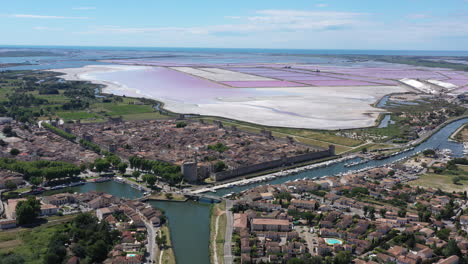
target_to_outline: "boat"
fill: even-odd
[[[119,177],[117,177],[113,180],[120,183],[123,183],[124,182],[123,178]]]
[[[70,187],[78,186],[83,185],[86,183],[84,182],[73,182],[75,183],[70,183],[69,186]]]
[[[94,179],[95,184],[96,183],[100,183],[105,182],[112,180],[110,178],[100,177],[101,178]]]

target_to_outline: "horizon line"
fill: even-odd
[[[341,49],[335,48],[331,49],[321,48],[244,48],[222,47],[200,47],[178,46],[138,46],[130,46],[98,45],[34,45],[12,44],[0,44],[0,48],[11,47],[20,47],[43,48],[51,47],[60,48],[140,48],[163,49],[221,49],[244,50],[276,50],[307,51],[314,51],[312,50],[321,51],[319,50],[328,51],[388,51],[399,51],[436,52],[468,52],[468,50],[434,50],[420,49],[422,50],[414,49]]]

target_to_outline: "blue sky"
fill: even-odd
[[[49,45],[104,46],[188,47],[249,48],[333,49],[386,49],[433,50],[468,50],[468,0],[251,0],[237,0],[233,1],[213,0],[174,0],[170,1],[152,0],[2,0],[0,11],[0,45]]]

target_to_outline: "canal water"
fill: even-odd
[[[148,203],[156,208],[163,210],[168,218],[172,241],[173,242],[177,263],[209,263],[209,237],[210,233],[209,226],[209,222],[210,204],[191,201],[183,202],[171,202],[153,201]],[[89,183],[71,188],[72,191],[82,193],[90,191],[100,191],[108,193],[118,197],[122,197],[132,199],[142,197],[143,193],[127,184],[111,181],[100,183]]]
[[[176,257],[177,263],[182,264],[196,264],[209,263],[209,216],[210,204],[191,202],[162,202],[156,201],[149,203],[155,207],[164,210],[169,220],[169,224]],[[455,156],[463,156],[463,148],[462,144],[449,141],[448,137],[461,126],[468,122],[468,117],[454,122],[444,127],[423,143],[412,150],[389,158],[384,160],[377,160],[348,168],[344,167],[345,163],[353,162],[353,160],[334,164],[328,167],[315,169],[286,177],[279,178],[269,182],[269,184],[279,184],[291,180],[303,178],[315,178],[342,173],[347,171],[361,169],[368,166],[381,166],[402,158],[410,156],[417,152],[428,148],[451,149]],[[130,198],[137,198],[142,196],[142,193],[126,184],[111,181],[102,183],[89,183],[82,186],[72,187],[75,192],[85,192],[93,190],[106,192],[116,196]],[[215,195],[223,195],[232,192],[239,192],[264,183],[258,183],[250,185],[237,187],[229,189],[219,190]]]
[[[269,184],[280,184],[292,180],[306,178],[316,178],[343,173],[349,172],[349,171],[362,169],[371,166],[373,167],[386,165],[399,159],[414,155],[415,153],[429,148],[434,149],[452,149],[454,156],[460,157],[463,156],[463,145],[459,143],[450,141],[448,140],[449,136],[457,130],[461,125],[468,123],[468,118],[465,118],[451,123],[441,129],[424,142],[416,147],[412,150],[383,160],[373,160],[367,163],[347,168],[343,165],[357,160],[351,160],[334,164],[330,166],[319,168],[280,178],[267,182]],[[222,196],[232,192],[237,193],[256,186],[265,184],[267,183],[256,183],[250,185],[242,186],[238,186],[228,189],[222,189],[217,191],[216,195]]]

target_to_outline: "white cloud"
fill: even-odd
[[[94,10],[97,8],[95,7],[75,7],[71,9],[75,10]]]
[[[61,28],[57,28],[47,27],[41,26],[37,26],[32,28],[35,30],[42,31],[62,31],[65,29]]]
[[[316,7],[323,8],[328,6],[328,4],[322,3],[318,4],[316,4]]]
[[[58,16],[43,15],[27,14],[8,14],[6,15],[0,15],[1,16],[6,17],[17,18],[21,18],[40,19],[90,19],[87,17],[76,17]]]
[[[263,32],[299,31],[328,30],[333,30],[351,27],[361,23],[359,19],[365,15],[361,13],[322,11],[283,10],[260,10],[255,12],[254,16],[247,17],[231,16],[226,17],[240,22],[237,24],[224,24],[195,27],[131,27],[109,26],[97,27],[94,29],[83,33],[99,33],[103,32],[114,33],[125,33],[129,34],[146,33],[144,34],[167,32],[175,32],[200,35],[219,34],[245,34]]]
[[[368,48],[393,49],[397,48],[416,49],[436,49],[442,47],[463,47],[464,43],[468,43],[468,25],[464,16],[453,16],[448,17],[431,15],[427,19],[401,20],[390,22],[380,20],[378,14],[327,11],[281,10],[258,10],[250,16],[232,17],[223,17],[232,20],[228,23],[202,26],[152,27],[129,27],[112,25],[91,27],[88,31],[79,32],[81,38],[87,38],[82,35],[89,35],[90,41],[95,35],[106,36],[109,40],[114,38],[119,42],[123,39],[134,40],[133,46],[143,42],[147,45],[168,46],[183,42],[185,46],[226,47],[313,48],[338,48],[363,49]],[[446,40],[454,37],[463,40],[456,42]],[[420,14],[412,14],[416,18],[425,18]],[[131,38],[121,37],[127,34],[132,34]]]

